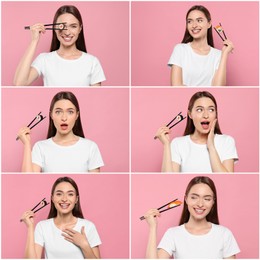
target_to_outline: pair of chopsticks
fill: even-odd
[[[43,120],[46,118],[46,116],[45,118],[42,114],[41,116],[41,112],[39,113],[38,114],[35,118],[34,116],[34,119],[26,126],[29,127],[31,129],[33,128]],[[16,141],[19,140],[19,136],[18,138],[17,136]],[[35,125],[34,123],[33,125],[34,121],[36,121]]]
[[[173,127],[185,119],[186,117],[181,114],[183,112],[181,112],[171,120],[166,126],[167,127],[169,127],[169,129],[173,128]],[[156,136],[154,137],[155,141],[158,137]],[[178,121],[174,123],[174,121],[176,120]],[[173,125],[170,124],[172,124],[173,122]]]
[[[48,205],[49,204],[51,204],[46,201],[46,198],[43,199],[35,206],[30,210],[34,213],[35,213],[37,212]],[[20,222],[24,221],[20,219]]]
[[[156,209],[160,211],[158,212],[161,213],[177,207],[181,205],[183,203],[180,201],[177,200],[179,199],[174,199],[173,201],[169,202],[166,204]],[[146,218],[143,216],[139,218],[141,219],[139,220],[143,220]]]
[[[227,40],[227,38],[223,28],[220,22],[219,25],[215,26],[214,28],[217,33],[222,40],[223,41]],[[221,34],[221,33],[223,33],[224,39]]]
[[[55,23],[53,24],[44,24],[44,27],[46,27],[45,30],[68,30],[65,28],[66,24],[67,23]],[[30,26],[25,26],[24,29],[29,30],[30,30]]]

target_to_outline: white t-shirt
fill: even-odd
[[[55,143],[51,138],[41,141],[37,142],[34,146],[32,150],[32,162],[40,166],[43,172],[75,172],[85,172],[104,166],[104,164],[98,147],[96,143],[90,140],[80,137],[78,141],[74,144],[69,146],[62,146]]]
[[[53,218],[42,221],[40,221],[36,226],[34,234],[35,234],[35,243],[45,248],[45,258],[54,259],[84,259],[84,256],[82,252],[79,247],[68,241],[63,238],[62,233],[63,233],[55,224]],[[91,248],[95,247],[101,244],[101,240],[94,224],[89,221],[84,219],[78,218],[78,221],[73,229],[81,233],[81,229],[84,225],[87,239],[89,243]]]
[[[183,84],[187,86],[212,86],[212,80],[216,70],[217,70],[220,62],[221,56],[221,51],[217,49],[211,47],[210,52],[206,55],[200,55],[193,51],[193,50],[189,43],[185,44],[177,44],[174,49],[168,63],[169,66],[176,65],[182,68],[182,72]]]
[[[213,259],[221,259],[229,257],[239,253],[240,250],[236,241],[231,231],[225,227],[220,225],[212,224],[212,228],[207,234],[203,235],[194,235],[190,233],[186,230],[185,225],[169,228],[165,233],[158,246],[158,248],[163,249],[171,256],[173,255],[175,259],[180,258],[192,259],[196,258]]]
[[[192,141],[190,135],[174,138],[171,143],[171,153],[172,161],[175,162],[181,166],[181,172],[212,172],[209,155],[208,149],[206,144],[197,144]],[[234,159],[236,163],[238,157],[234,139],[231,136],[215,134],[214,141],[215,146],[221,161],[222,162],[229,159]]]
[[[82,52],[82,55],[77,59],[71,60],[65,59],[58,55],[56,51],[41,54],[33,61],[32,65],[38,72],[39,76],[43,76],[44,86],[89,86],[103,81],[106,79],[103,70],[99,61],[96,57],[88,53]]]

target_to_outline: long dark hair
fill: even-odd
[[[79,11],[75,6],[71,5],[63,5],[65,6],[61,6],[56,12],[53,21],[53,23],[56,23],[59,16],[66,13],[72,14],[74,16],[78,19],[81,29],[80,33],[76,42],[76,46],[78,50],[85,52],[87,52],[84,36],[83,24],[81,15]],[[59,49],[60,45],[60,43],[57,37],[55,30],[53,30],[52,39],[50,50],[50,51],[54,51]]]
[[[47,139],[52,137],[56,135],[57,130],[55,126],[51,117],[51,114],[53,110],[54,106],[57,101],[65,99],[71,101],[72,103],[76,108],[77,112],[81,111],[80,110],[78,101],[75,95],[71,92],[67,91],[63,91],[56,94],[53,98],[50,105],[49,114],[49,126],[47,135]],[[79,113],[78,117],[72,130],[75,135],[79,136],[84,138],[84,134],[81,122],[80,113]]]
[[[218,212],[217,207],[217,193],[216,188],[214,183],[209,177],[203,176],[197,176],[190,181],[186,189],[182,214],[179,223],[179,225],[181,225],[188,222],[188,221],[190,217],[190,212],[189,212],[187,204],[185,200],[190,190],[194,185],[202,183],[208,185],[213,192],[214,198],[214,203],[211,210],[207,216],[206,217],[207,221],[211,222],[215,224],[219,224]]]
[[[76,196],[78,197],[78,200],[74,207],[72,211],[73,216],[80,218],[84,218],[81,207],[80,203],[80,199],[78,187],[76,183],[72,178],[68,177],[59,177],[54,183],[52,187],[51,193],[51,197],[53,196],[55,189],[57,185],[63,182],[67,182],[71,184],[74,188],[76,192]],[[53,218],[57,216],[57,210],[54,205],[51,198],[51,207],[48,215],[48,219]]]
[[[204,97],[210,98],[213,102],[215,106],[216,112],[216,118],[218,118],[218,112],[216,99],[214,97],[210,92],[206,91],[202,91],[200,92],[196,92],[191,98],[189,102],[188,108],[188,112],[191,112],[195,102],[198,99]],[[184,135],[189,135],[194,133],[195,129],[195,127],[192,119],[190,118],[188,113],[187,112],[187,116],[186,127],[184,133]],[[218,121],[217,120],[214,133],[217,134],[222,134]]]
[[[196,5],[192,7],[191,7],[188,11],[186,15],[186,26],[185,33],[183,38],[182,43],[188,43],[193,41],[193,37],[190,34],[187,28],[187,21],[188,15],[189,15],[191,11],[197,10],[203,12],[206,17],[209,23],[211,20],[211,15],[207,8],[201,5]],[[207,38],[207,40],[208,44],[212,47],[214,47],[213,35],[212,30],[212,25],[209,29],[208,27]]]

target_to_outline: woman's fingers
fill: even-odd
[[[166,137],[166,140],[169,140],[168,134],[170,133],[170,129],[166,126],[163,126],[159,128],[156,133],[156,137],[159,138],[163,143],[165,139]]]

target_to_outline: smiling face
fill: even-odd
[[[203,38],[207,37],[207,34],[208,30],[211,26],[211,22],[207,20],[206,16],[205,15],[202,11],[197,10],[193,10],[188,14],[186,24],[187,22],[187,29],[194,40],[195,39]]]
[[[65,14],[60,15],[57,19],[56,23],[66,23],[65,27],[63,28],[66,30],[56,30],[56,35],[61,45],[67,47],[71,46],[75,44],[78,38],[82,28],[78,19],[73,15],[69,13],[65,13]]]
[[[185,201],[187,205],[189,213],[190,213],[190,218],[192,218],[195,220],[205,220],[207,215],[208,215],[212,208],[214,204],[214,194],[210,187],[207,184],[201,183],[192,186],[189,192],[185,198]]]
[[[213,122],[217,117],[217,113],[215,103],[210,98],[206,97],[202,97],[200,98],[199,98],[195,101],[191,111],[187,111],[189,116],[192,120],[195,127],[195,132],[197,132],[201,134],[208,134],[212,126]]]
[[[68,182],[61,182],[56,186],[52,196],[52,201],[56,209],[58,214],[67,214],[71,213],[75,205],[78,201],[78,197],[75,188]]]
[[[66,99],[62,99],[62,100],[57,101],[54,105],[53,109],[51,113],[51,117],[53,121],[55,127],[60,135],[66,135],[72,132],[74,126],[77,119],[78,119],[79,113],[76,108],[74,104],[70,101]]]

